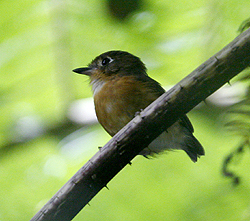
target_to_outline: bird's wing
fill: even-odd
[[[180,118],[180,124],[187,128],[192,134],[194,131],[194,129],[190,121],[186,115],[184,115],[184,116]]]
[[[148,87],[151,88],[152,92],[154,95],[151,102],[152,102],[164,93],[165,91],[158,82],[148,76],[142,76],[144,77],[139,80],[144,81],[147,83]],[[192,134],[194,131],[194,129],[190,121],[186,115],[182,116],[179,121],[181,125],[188,129]]]

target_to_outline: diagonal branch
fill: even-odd
[[[139,114],[120,131],[80,169],[49,201],[30,221],[47,221],[72,220],[81,209],[124,167],[144,148],[162,132],[172,125],[176,120],[185,114],[240,72],[249,66],[250,62],[250,29],[248,29],[215,55],[209,59],[176,85],[160,97]]]

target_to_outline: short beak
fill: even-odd
[[[77,68],[72,71],[75,72],[79,74],[89,75],[88,76],[91,74],[92,70],[93,69],[89,67],[86,67],[82,68]]]

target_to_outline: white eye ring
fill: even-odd
[[[101,62],[102,66],[104,66],[112,62],[113,60],[113,59],[109,57],[105,57]]]

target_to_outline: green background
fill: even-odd
[[[174,85],[199,65],[235,38],[238,34],[237,30],[241,23],[249,17],[250,1],[222,0],[195,0],[191,1],[179,0],[174,1],[144,0],[142,9],[131,14],[123,21],[116,19],[109,14],[106,1],[98,0],[45,1],[39,0],[8,1],[0,1],[0,169],[0,220],[29,220],[90,157],[98,151],[98,146],[104,145],[110,138],[98,124],[90,125],[80,125],[70,122],[67,116],[71,103],[77,99],[91,97],[91,92],[87,77],[74,74],[71,70],[88,64],[94,57],[106,51],[116,49],[128,51],[140,57],[148,68],[149,75],[165,86]],[[239,144],[239,138],[231,135],[224,127],[225,109],[211,104],[193,110],[188,114],[195,128],[195,135],[206,149],[206,155],[195,164],[181,151],[171,152],[149,160],[139,156],[132,161],[132,166],[127,166],[108,184],[109,190],[103,189],[73,220],[122,220],[126,221],[151,220],[228,220],[250,220],[250,199],[249,153],[244,155],[240,161],[236,161],[232,168],[242,177],[240,186],[233,187],[232,182],[221,175],[222,163],[231,150]]]

